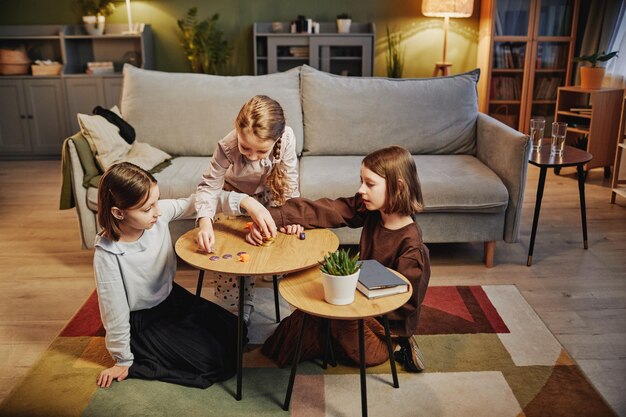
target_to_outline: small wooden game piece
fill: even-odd
[[[305,240],[306,236],[307,235],[303,232],[302,231],[299,235],[299,239],[301,240]]]
[[[244,252],[240,255],[239,256],[239,261],[242,262],[248,262],[249,260],[249,254],[248,254]]]

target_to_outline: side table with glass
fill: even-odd
[[[535,118],[531,122],[531,135],[532,147],[528,162],[540,168],[534,215],[527,261],[527,266],[531,266],[534,246],[546,175],[548,168],[559,169],[563,167],[576,166],[581,210],[581,214],[584,249],[588,248],[584,186],[585,180],[584,166],[593,159],[591,154],[577,148],[565,145],[566,139],[567,124],[560,122],[552,122],[552,135],[550,139],[543,137],[543,127],[546,121],[542,123]]]

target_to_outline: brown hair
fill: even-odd
[[[289,186],[287,179],[287,175],[281,157],[282,136],[286,125],[283,109],[278,102],[265,95],[257,95],[248,100],[241,109],[235,121],[235,126],[238,131],[244,131],[252,134],[256,137],[262,140],[270,140],[275,142],[272,154],[277,162],[273,166],[266,180],[266,185],[271,193],[271,199],[273,204],[282,205],[285,201],[285,194]]]
[[[148,199],[151,186],[157,183],[156,179],[152,175],[136,165],[126,162],[122,162],[111,166],[104,174],[99,182],[98,193],[98,221],[103,230],[103,234],[107,237],[115,241],[119,240],[121,232],[119,225],[119,220],[113,216],[112,209],[115,207],[121,210],[131,209],[143,205]]]
[[[383,209],[384,213],[395,213],[403,215],[410,215],[423,211],[423,204],[421,187],[413,158],[407,150],[399,146],[393,146],[381,149],[368,154],[363,160],[362,165],[386,180],[386,203]]]

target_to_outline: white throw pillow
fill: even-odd
[[[170,155],[146,143],[141,143],[135,140],[131,146],[123,139],[119,133],[119,128],[105,119],[104,117],[97,115],[88,115],[78,113],[78,121],[82,134],[88,142],[96,160],[100,168],[105,171],[113,164],[121,162],[131,162],[148,171],[157,165],[171,158]],[[118,108],[115,106],[110,110],[121,116]]]

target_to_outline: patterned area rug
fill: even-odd
[[[430,287],[424,302],[419,339],[428,369],[420,374],[405,373],[399,366],[400,389],[392,388],[389,363],[368,369],[367,381],[369,412],[370,416],[461,416],[611,416],[615,414],[513,285]],[[281,409],[290,369],[279,369],[259,352],[259,346],[274,329],[272,293],[269,288],[257,288],[257,306],[250,332],[251,345],[244,358],[243,401],[234,401],[236,378],[203,390],[159,382],[127,380],[108,389],[98,389],[95,384],[99,371],[112,363],[105,348],[95,292],[86,302],[21,383],[0,406],[0,416],[282,416],[360,416],[359,368],[340,365],[323,370],[317,363],[309,362],[299,366],[289,414]],[[282,304],[282,316],[289,314],[289,306]]]

